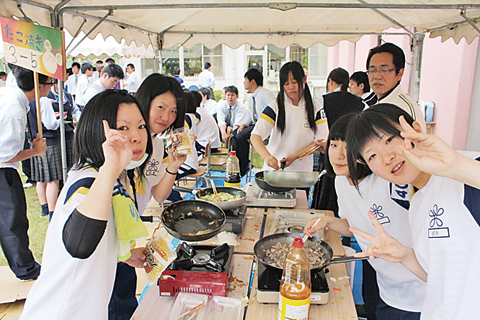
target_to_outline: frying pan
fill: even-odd
[[[305,235],[302,233],[279,233],[264,237],[257,242],[254,247],[254,252],[257,258],[265,265],[270,268],[281,270],[280,268],[275,267],[266,255],[266,251],[278,243],[287,244],[291,247],[295,238],[301,238]],[[351,256],[349,257],[333,258],[333,249],[325,242],[319,238],[311,237],[304,243],[311,247],[323,257],[324,261],[321,265],[311,268],[311,271],[319,271],[331,264],[348,262],[351,261],[368,259],[368,257],[363,257],[359,258]]]
[[[179,239],[187,241],[200,241],[208,239],[218,234],[224,225],[226,220],[225,214],[221,208],[207,201],[195,200],[183,200],[174,203],[165,208],[161,215],[161,219],[164,226],[168,233]]]
[[[239,196],[240,199],[232,201],[219,202],[211,201],[207,201],[208,202],[216,205],[222,209],[227,210],[236,208],[240,206],[245,202],[246,198],[246,192],[242,189],[231,187],[215,187],[218,193],[222,192],[230,194]],[[201,199],[205,196],[213,194],[214,192],[212,188],[205,188],[197,190],[182,187],[174,186],[174,189],[178,191],[191,193],[194,194],[197,200],[206,201],[206,200]]]
[[[320,178],[327,171],[317,172],[304,172],[300,171],[278,170],[268,170],[264,172],[264,178],[267,183],[272,186],[278,187],[282,187],[287,186],[294,188],[307,188],[313,186]]]
[[[255,181],[258,186],[262,189],[266,191],[273,192],[287,192],[293,189],[293,187],[278,187],[272,186],[265,181],[264,177],[264,173],[265,172],[261,171],[255,174]]]

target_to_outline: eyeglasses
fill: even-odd
[[[397,68],[390,68],[392,69],[385,68],[382,68],[378,69],[370,69],[365,72],[369,75],[373,75],[377,73],[380,75],[386,74],[393,71],[397,70]]]
[[[40,82],[40,84],[47,85],[53,85],[56,83],[53,81],[49,82]]]

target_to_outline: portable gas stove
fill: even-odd
[[[174,296],[180,292],[197,293],[225,297],[227,290],[227,281],[230,271],[230,266],[233,254],[234,247],[225,243],[219,246],[207,245],[195,245],[191,246],[184,242],[177,247],[177,257],[167,268],[162,274],[158,281],[159,290],[160,296]]]
[[[226,217],[226,221],[224,226],[221,231],[225,231],[232,232],[236,234],[238,234],[242,233],[245,221],[245,215],[247,210],[247,206],[246,205],[242,205],[242,206],[232,209],[228,210],[224,210]]]
[[[246,205],[252,207],[278,207],[291,208],[295,207],[296,203],[296,189],[286,192],[272,192],[266,191],[260,188],[257,184],[253,182],[248,182],[243,188],[247,195],[246,201]]]
[[[268,234],[295,232],[302,232],[308,221],[314,218],[319,218],[325,215],[322,213],[315,213],[307,211],[276,209],[272,224]],[[266,303],[278,303],[280,283],[282,275],[282,270],[272,268],[265,266],[262,262],[258,262],[258,276],[257,280],[258,284],[257,298],[259,302]],[[311,272],[312,291],[311,296],[311,304],[324,304],[328,303],[329,288],[327,283],[324,269],[320,271]],[[318,238],[323,239],[324,234],[323,229],[316,232],[314,236]]]
[[[281,279],[283,270],[275,269],[266,266],[261,262],[259,262],[257,271],[258,275],[257,281],[258,285],[257,294],[257,300],[262,303],[278,303],[279,299],[279,292]],[[319,271],[311,271],[311,276],[312,290],[310,298],[311,300],[311,304],[324,304],[328,303],[328,298],[329,290],[324,270]]]

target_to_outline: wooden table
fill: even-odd
[[[243,298],[247,296],[253,265],[253,246],[260,237],[262,227],[268,235],[276,208],[248,208],[247,213],[247,219],[243,233],[238,237],[240,245],[235,247],[232,263],[232,277],[237,280],[237,286],[229,285],[227,292],[227,297]],[[311,305],[309,319],[357,319],[352,292],[346,269],[345,264],[337,264],[327,267],[330,271],[326,275],[330,290],[328,303],[324,305]],[[174,302],[174,297],[160,297],[158,288],[155,284],[148,290],[133,316],[134,320],[167,319]],[[249,297],[249,302],[246,312],[245,319],[252,319],[272,320],[277,319],[278,309],[278,304],[261,304],[256,299],[256,288],[257,284],[256,273],[252,283],[252,287]],[[335,255],[344,255],[343,248],[338,234],[332,231],[326,231],[324,240],[329,243],[333,250]],[[309,210],[305,195],[303,192],[304,199],[300,199],[303,191],[297,191],[297,205],[294,210],[306,210],[310,212],[322,212],[327,215],[333,215],[332,211]]]

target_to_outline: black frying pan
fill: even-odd
[[[262,189],[266,191],[273,192],[287,192],[293,189],[292,187],[278,187],[272,186],[267,183],[264,178],[264,173],[265,172],[261,171],[255,174],[255,181],[258,186]]]
[[[295,238],[301,238],[305,235],[302,233],[279,233],[264,237],[257,242],[254,247],[254,252],[257,258],[265,265],[270,268],[280,269],[273,265],[266,254],[266,251],[278,243],[287,244],[291,247]],[[315,251],[317,253],[323,257],[323,264],[315,265],[311,268],[311,271],[319,271],[331,264],[347,262],[357,260],[365,260],[369,257],[360,258],[352,257],[354,256],[349,257],[333,258],[333,251],[329,244],[318,238],[312,237],[305,242],[305,245],[312,247]]]
[[[222,209],[211,203],[199,200],[182,200],[174,203],[168,206],[162,213],[161,219],[165,228],[172,236],[185,241],[200,241],[208,239],[219,233],[225,223],[226,217]]]

